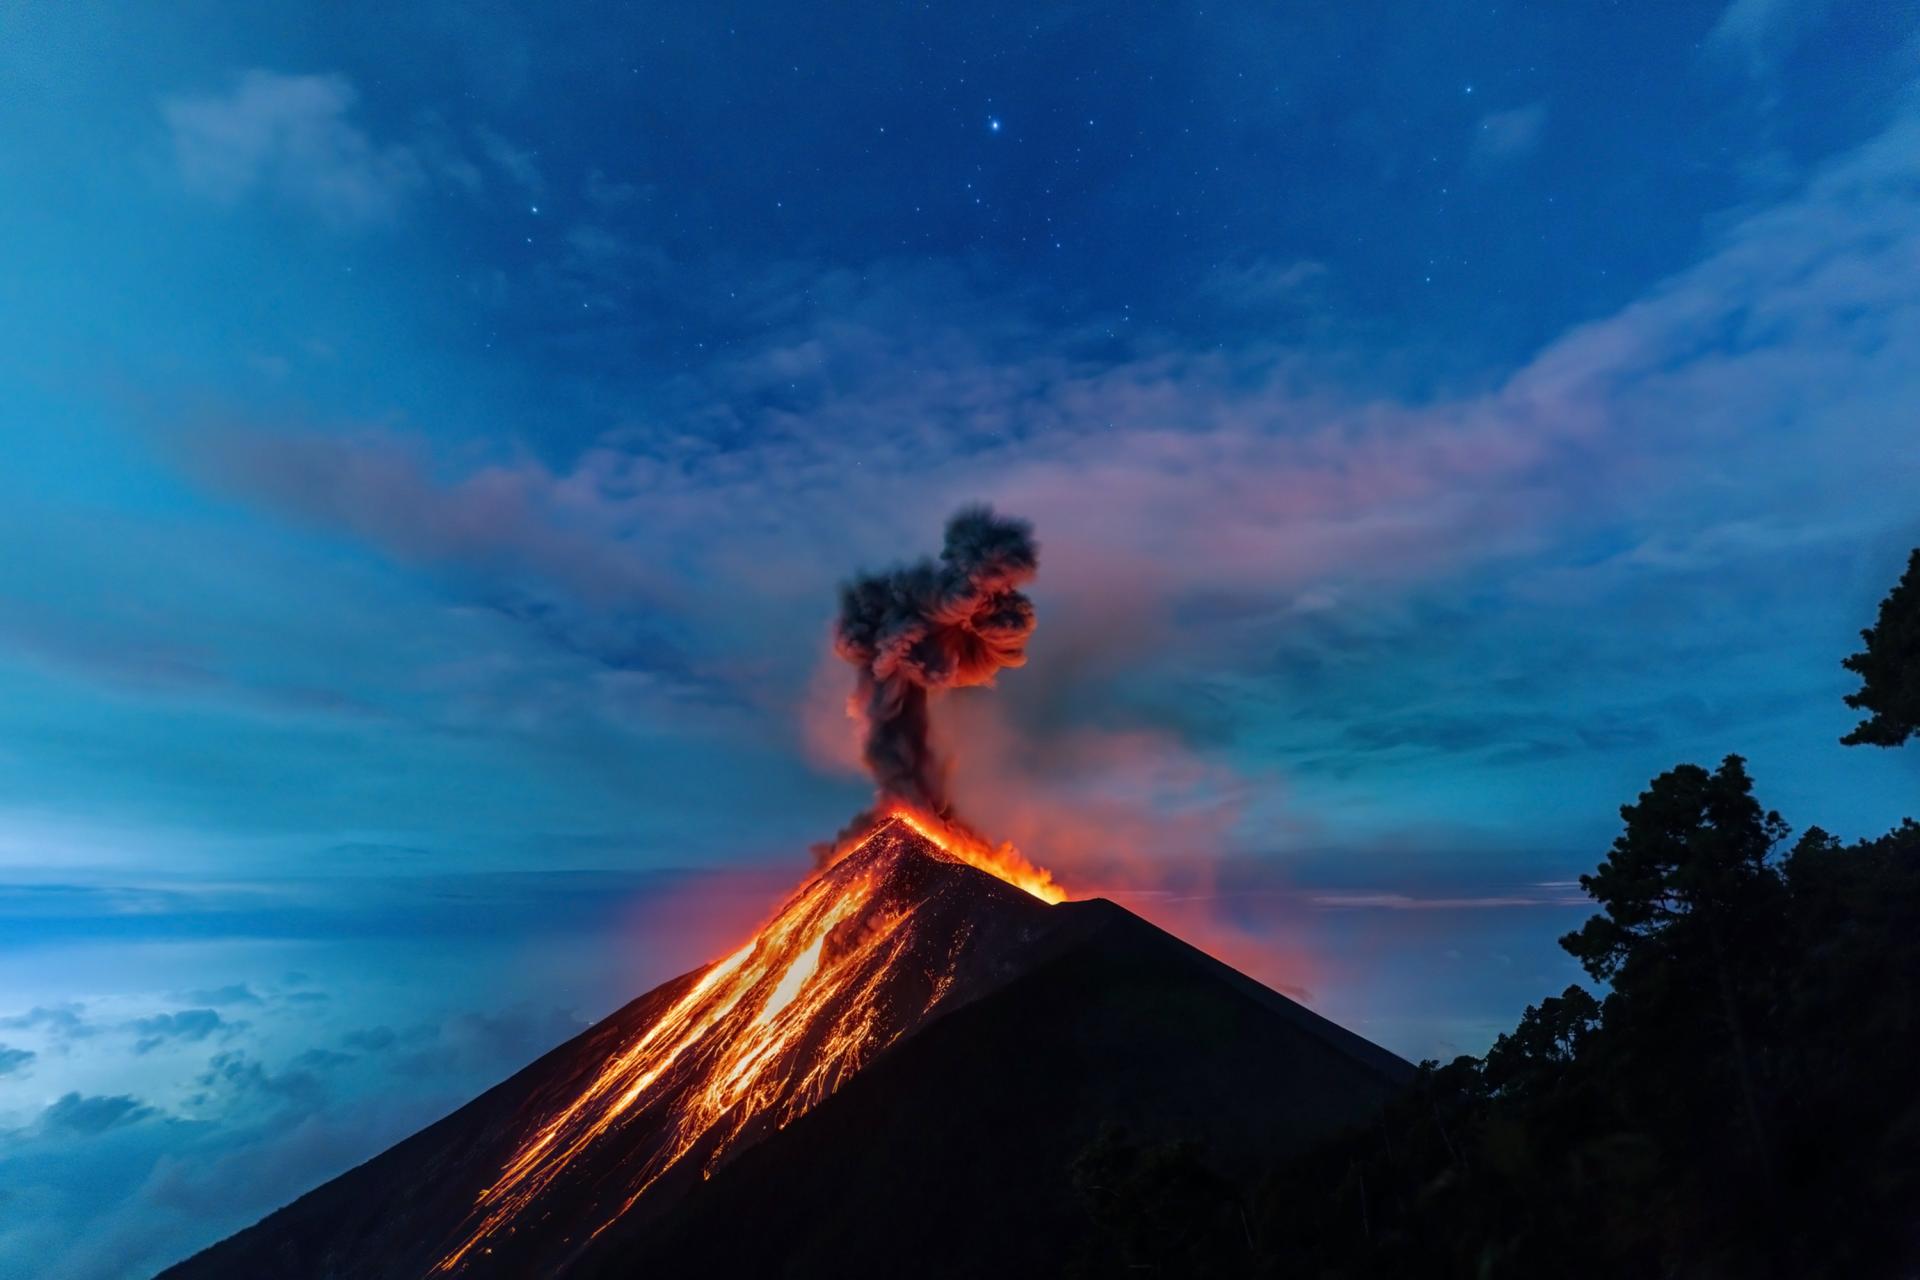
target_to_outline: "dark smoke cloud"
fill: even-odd
[[[991,684],[998,670],[1025,664],[1025,645],[1036,623],[1032,603],[1018,588],[1035,578],[1038,554],[1030,525],[979,506],[962,509],[949,520],[939,561],[925,560],[886,573],[862,575],[843,586],[834,649],[858,671],[855,706],[865,721],[864,758],[878,785],[881,801],[900,799],[943,817],[952,817],[944,769],[929,743],[930,694],[943,689]]]

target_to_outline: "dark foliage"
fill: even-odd
[[[1849,745],[1899,746],[1920,731],[1920,548],[1912,553],[1904,576],[1881,603],[1875,624],[1861,632],[1866,648],[1844,660],[1843,665],[1862,679],[1862,688],[1844,699],[1849,707],[1870,713],[1842,742]]]
[[[1096,1228],[1072,1275],[1089,1277],[1116,1274],[1187,1276],[1237,1274],[1249,1268],[1258,1257],[1246,1208],[1235,1186],[1209,1168],[1199,1144],[1187,1140],[1137,1145],[1121,1129],[1109,1129],[1074,1163],[1074,1181]]]
[[[1613,988],[1603,1003],[1578,985],[1533,1007],[1484,1057],[1429,1064],[1377,1121],[1241,1187],[1220,1179],[1192,1145],[1134,1146],[1111,1136],[1081,1159],[1081,1184],[1092,1224],[1080,1274],[1250,1277],[1911,1275],[1920,1241],[1920,1092],[1913,1085],[1920,1012],[1920,824],[1851,847],[1813,829],[1783,859],[1770,856],[1784,829],[1758,807],[1737,757],[1712,774],[1690,767],[1663,774],[1627,813],[1628,827],[1588,887],[1607,910],[1564,943]]]
[[[1532,1007],[1483,1057],[1423,1064],[1414,1082],[1373,1121],[1240,1187],[1216,1178],[1192,1145],[1135,1148],[1112,1136],[1082,1161],[1090,1225],[1082,1273],[1282,1277],[1920,1276],[1920,823],[1850,846],[1813,827],[1781,858],[1788,826],[1756,801],[1742,758],[1729,755],[1715,771],[1679,765],[1621,810],[1625,826],[1598,869],[1580,882],[1602,910],[1561,943],[1608,992],[1603,1001],[1577,986]],[[1920,730],[1920,550],[1848,664],[1867,684],[1848,704],[1874,713],[1847,741],[1896,745]]]

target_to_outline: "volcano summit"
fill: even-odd
[[[648,1274],[824,1276],[1055,1274],[1076,1239],[1071,1160],[1108,1124],[1148,1137],[1201,1137],[1228,1160],[1272,1160],[1371,1112],[1406,1075],[1406,1064],[1104,900],[1051,903],[958,857],[926,821],[891,816],[805,886],[739,951],[644,995],[443,1120],[164,1274],[170,1280],[255,1277],[615,1277]]]

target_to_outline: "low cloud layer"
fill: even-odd
[[[89,1280],[151,1274],[358,1163],[576,1033],[584,1022],[563,1009],[505,994],[494,1007],[426,1013],[390,1007],[395,1025],[351,1022],[377,1007],[355,990],[357,1013],[299,997],[333,995],[254,968],[275,955],[272,942],[251,953],[230,943],[217,951],[225,969],[247,955],[250,1023],[227,1022],[209,1009],[186,1009],[122,1020],[109,1010],[165,996],[120,989],[63,1007],[55,1017],[42,1010],[6,1018],[46,1046],[44,1052],[0,1049],[0,1200],[16,1211],[0,1215],[0,1276]],[[59,1079],[95,1082],[47,1097]],[[89,965],[109,952],[67,947]],[[508,965],[495,988],[505,993],[514,982]],[[603,937],[602,956],[615,950]]]

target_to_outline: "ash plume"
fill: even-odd
[[[1037,548],[1028,522],[996,515],[988,506],[963,508],[948,521],[941,555],[884,573],[860,575],[842,587],[834,651],[857,669],[857,685],[852,705],[865,723],[863,757],[876,782],[882,806],[889,799],[901,800],[944,818],[952,817],[943,766],[930,744],[929,701],[934,691],[991,684],[998,671],[1025,664],[1025,644],[1035,625],[1034,606],[1019,589],[1037,573]]]

